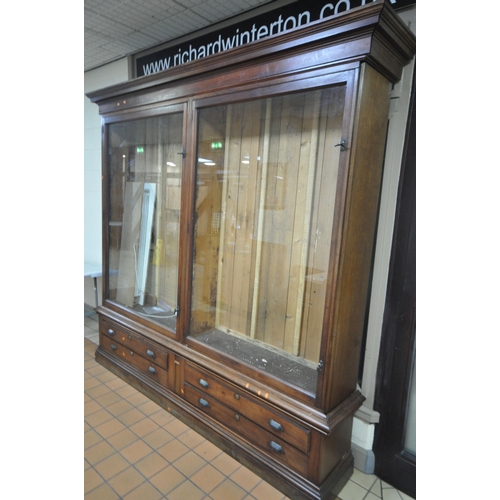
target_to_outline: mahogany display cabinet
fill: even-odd
[[[306,26],[89,94],[91,101],[98,104],[103,124],[103,303],[98,309],[100,335],[97,360],[291,498],[333,499],[352,473],[351,437],[353,416],[364,400],[357,388],[358,363],[366,313],[391,90],[415,52],[415,37],[387,3],[376,2]]]

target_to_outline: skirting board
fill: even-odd
[[[354,457],[354,467],[362,472],[366,474],[374,474],[375,466],[375,456],[373,450],[369,450],[365,449],[354,443],[351,444],[352,453]]]

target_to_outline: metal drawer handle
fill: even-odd
[[[283,453],[284,451],[282,447],[277,443],[273,441],[270,441],[269,444],[272,450],[278,453]]]
[[[116,334],[115,333],[114,330],[110,329],[108,329],[108,334],[112,336]]]
[[[154,352],[148,349],[146,352],[147,355],[154,358],[155,356]]]
[[[116,345],[112,344],[110,344],[111,349],[113,350],[117,350],[117,349]]]
[[[283,432],[284,430],[283,426],[278,422],[272,419],[269,420],[269,424],[274,430],[278,431]]]
[[[199,379],[199,383],[202,387],[207,388],[209,387],[209,383],[203,379]]]
[[[150,366],[149,365],[148,371],[153,374],[156,374],[156,371],[154,367]]]
[[[210,408],[210,406],[209,402],[202,398],[200,398],[199,401],[200,405],[206,408]]]

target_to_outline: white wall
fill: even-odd
[[[102,264],[102,213],[101,190],[101,119],[98,113],[98,107],[94,104],[84,94],[84,256],[85,262]],[[84,73],[84,89],[85,93],[126,81],[128,77],[128,60],[125,58],[88,72]],[[93,280],[87,277],[84,281],[84,302],[90,305],[95,305]],[[98,281],[99,297],[99,304],[101,301],[101,282],[100,277]]]

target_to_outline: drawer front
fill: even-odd
[[[167,363],[168,358],[166,353],[153,344],[141,338],[135,334],[128,332],[113,324],[105,321],[100,321],[100,330],[103,335],[112,339],[147,359],[149,359],[156,364],[166,369],[168,368]]]
[[[188,384],[185,384],[185,396],[188,401],[205,413],[232,430],[275,458],[286,465],[304,475],[307,474],[308,456],[278,437],[255,424],[244,416],[223,405],[211,397]]]
[[[186,363],[185,376],[185,381],[204,393],[211,396],[216,400],[234,410],[273,434],[278,438],[283,440],[291,444],[304,452],[309,452],[310,435],[310,431],[260,404],[241,392],[229,387],[212,377],[207,373]]]
[[[143,357],[126,346],[123,345],[113,339],[103,335],[101,345],[105,350],[128,362],[143,372],[154,380],[167,387],[167,371],[149,360]]]

